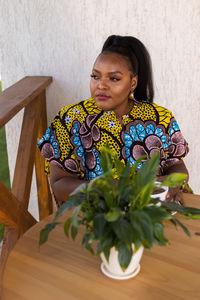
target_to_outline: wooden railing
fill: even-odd
[[[0,222],[6,226],[0,261],[0,273],[2,273],[5,262],[10,251],[18,238],[28,229],[37,222],[33,216],[28,211],[29,200],[32,180],[33,167],[35,164],[38,197],[39,215],[40,220],[49,215],[52,211],[52,196],[49,188],[48,179],[44,172],[44,160],[36,146],[37,141],[44,133],[47,127],[46,106],[46,100],[45,91],[52,81],[51,77],[36,76],[32,77],[26,77],[7,89],[0,93],[0,128],[13,118],[20,110],[24,108],[24,113],[16,161],[12,186],[10,192],[0,181]]]

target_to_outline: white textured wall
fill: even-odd
[[[196,193],[200,193],[200,185],[198,173],[200,168],[199,149],[200,93],[200,5],[200,0],[86,0],[14,0],[10,1],[0,0],[1,5],[0,32],[0,71],[4,89],[26,75],[50,75],[54,77],[54,82],[48,90],[47,94],[48,102],[48,116],[49,122],[60,108],[64,105],[90,96],[89,89],[89,76],[93,62],[100,50],[103,42],[109,34],[133,35],[142,40],[149,50],[152,57],[155,83],[155,102],[172,110],[179,123],[183,133],[190,145],[190,153],[185,160],[190,173],[190,183]],[[7,133],[10,169],[12,178],[15,157],[14,153],[17,146],[17,134],[20,122],[18,117],[7,125]]]

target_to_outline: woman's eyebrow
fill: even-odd
[[[114,72],[109,72],[107,73],[111,75],[115,74],[119,74],[123,75],[124,74],[120,71],[112,71]],[[101,73],[99,70],[95,69],[92,70],[96,72],[98,73]]]
[[[120,71],[113,71],[115,72],[110,72],[107,74],[119,74],[123,75],[124,74]]]

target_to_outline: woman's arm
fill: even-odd
[[[166,175],[169,175],[173,173],[183,173],[187,175],[187,177],[186,181],[188,182],[189,178],[189,174],[184,162],[182,161],[184,160],[180,160],[180,161],[170,167],[166,168],[164,171],[164,175],[166,178]]]
[[[184,162],[182,161],[184,160],[180,160],[180,161],[170,167],[166,168],[164,171],[164,175],[159,177],[158,178],[159,181],[163,181],[167,176],[173,173],[183,173],[187,175],[186,181],[184,182],[188,183],[189,179],[189,174]],[[168,193],[166,197],[166,201],[174,201],[183,204],[183,200],[181,194],[181,186],[179,186],[175,188],[170,188]]]
[[[85,180],[80,180],[77,175],[74,175],[63,170],[57,166],[50,164],[50,180],[53,192],[56,199],[64,202],[65,200],[66,202],[67,198],[71,192],[75,190],[78,186],[85,182],[89,182]]]

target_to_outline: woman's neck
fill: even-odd
[[[118,119],[121,125],[123,125],[123,116],[125,115],[129,115],[134,106],[134,99],[132,100],[133,99],[129,99],[127,105],[127,106],[122,113],[119,113],[115,111],[116,118]]]

